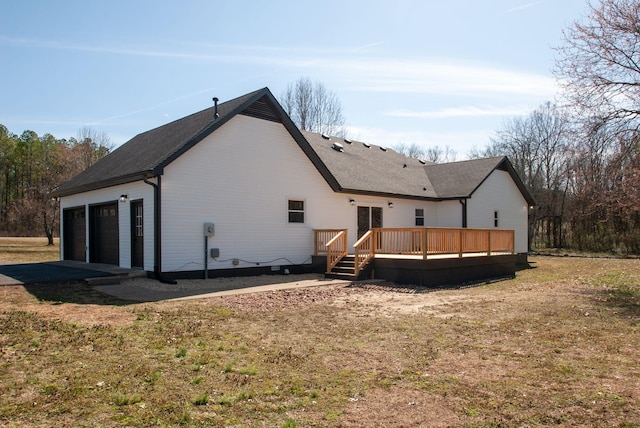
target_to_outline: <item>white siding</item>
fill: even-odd
[[[60,202],[61,214],[61,257],[62,259],[64,245],[63,214],[63,209],[84,206],[86,214],[86,247],[87,262],[89,258],[89,206],[104,203],[118,201],[119,197],[124,194],[128,195],[128,201],[124,203],[118,202],[119,244],[119,266],[126,268],[131,268],[131,222],[130,201],[137,200],[143,200],[144,210],[144,270],[153,271],[154,261],[153,233],[154,229],[153,187],[143,182],[136,182],[63,197]]]
[[[443,216],[438,203],[335,193],[281,124],[264,120],[238,115],[165,168],[165,174],[162,178],[162,231],[163,271],[202,270],[204,265],[204,239],[202,228],[204,221],[216,224],[215,236],[208,240],[208,248],[220,248],[220,257],[216,260],[208,259],[209,269],[233,268],[232,259],[240,259],[239,267],[309,263],[313,250],[313,229],[336,228],[348,228],[350,245],[355,242],[357,231],[357,206],[377,206],[383,208],[383,225],[387,227],[413,227],[415,223],[415,208],[423,208],[425,212],[425,225],[439,226],[438,218]],[[287,216],[287,199],[305,200],[305,224],[289,224]],[[455,218],[459,227],[461,216],[460,204],[454,200],[455,214],[445,213],[442,221],[447,225]],[[349,199],[356,200],[356,206],[349,205]],[[388,202],[393,202],[394,207],[389,209]]]
[[[452,201],[443,201],[438,203],[437,220],[436,224],[433,226],[442,227],[454,227],[458,228],[462,227],[462,214],[463,208],[459,200],[454,200]],[[428,224],[430,227],[432,224]]]
[[[494,228],[494,214],[497,210],[499,214],[499,220],[498,229],[515,229],[515,249],[517,253],[525,253],[529,250],[527,243],[528,205],[508,172],[495,170],[474,193],[468,201],[468,228]]]

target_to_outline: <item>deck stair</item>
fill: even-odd
[[[353,281],[365,279],[367,278],[370,272],[370,269],[363,269],[356,277],[355,270],[355,258],[353,255],[349,255],[342,258],[331,271],[326,273],[325,277],[329,278],[349,280]]]

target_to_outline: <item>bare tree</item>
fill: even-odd
[[[447,145],[443,148],[438,145],[426,147],[422,147],[415,143],[408,145],[401,143],[391,147],[397,152],[406,156],[429,162],[439,163],[456,162],[457,153]]]
[[[87,168],[106,155],[113,150],[114,146],[110,138],[105,132],[101,132],[89,127],[83,127],[78,131],[76,139],[71,139],[71,143],[77,156],[76,160],[79,164],[72,169],[77,173]]]
[[[544,236],[543,245],[557,247],[562,246],[562,225],[565,212],[565,204],[567,184],[567,151],[570,133],[570,123],[566,114],[548,101],[525,117],[516,117],[505,123],[481,155],[488,156],[507,155],[537,203],[537,209],[529,216],[529,242],[533,243],[536,237]]]
[[[640,123],[640,2],[636,0],[603,0],[596,5],[589,4],[590,12],[585,22],[576,22],[564,32],[564,45],[558,49],[559,59],[556,64],[555,72],[569,105],[574,108],[574,112],[589,129],[593,133],[605,125],[613,132],[637,131]]]
[[[281,96],[281,103],[287,113],[300,129],[330,135],[345,136],[344,119],[340,101],[336,94],[329,90],[320,82],[312,82],[309,78],[303,77],[289,85]]]

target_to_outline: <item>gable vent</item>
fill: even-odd
[[[344,147],[339,143],[335,142],[332,144],[332,148],[335,150],[339,152],[343,152],[344,151]]]
[[[244,110],[240,114],[261,119],[267,120],[275,122],[281,122],[281,119],[275,107],[267,97],[263,96],[258,100]]]
[[[330,138],[329,136],[325,134],[321,134],[321,137],[324,139],[329,140]]]
[[[364,147],[369,148],[371,147],[371,145],[366,143],[362,143]]]

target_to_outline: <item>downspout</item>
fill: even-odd
[[[154,276],[162,283],[176,285],[178,283],[174,280],[168,280],[163,277],[161,271],[161,244],[160,233],[161,229],[160,225],[161,219],[161,209],[160,205],[161,199],[160,190],[161,176],[156,176],[157,180],[157,184],[150,181],[146,178],[143,181],[154,188]]]
[[[467,199],[460,199],[459,201],[462,206],[462,228],[467,228]]]

